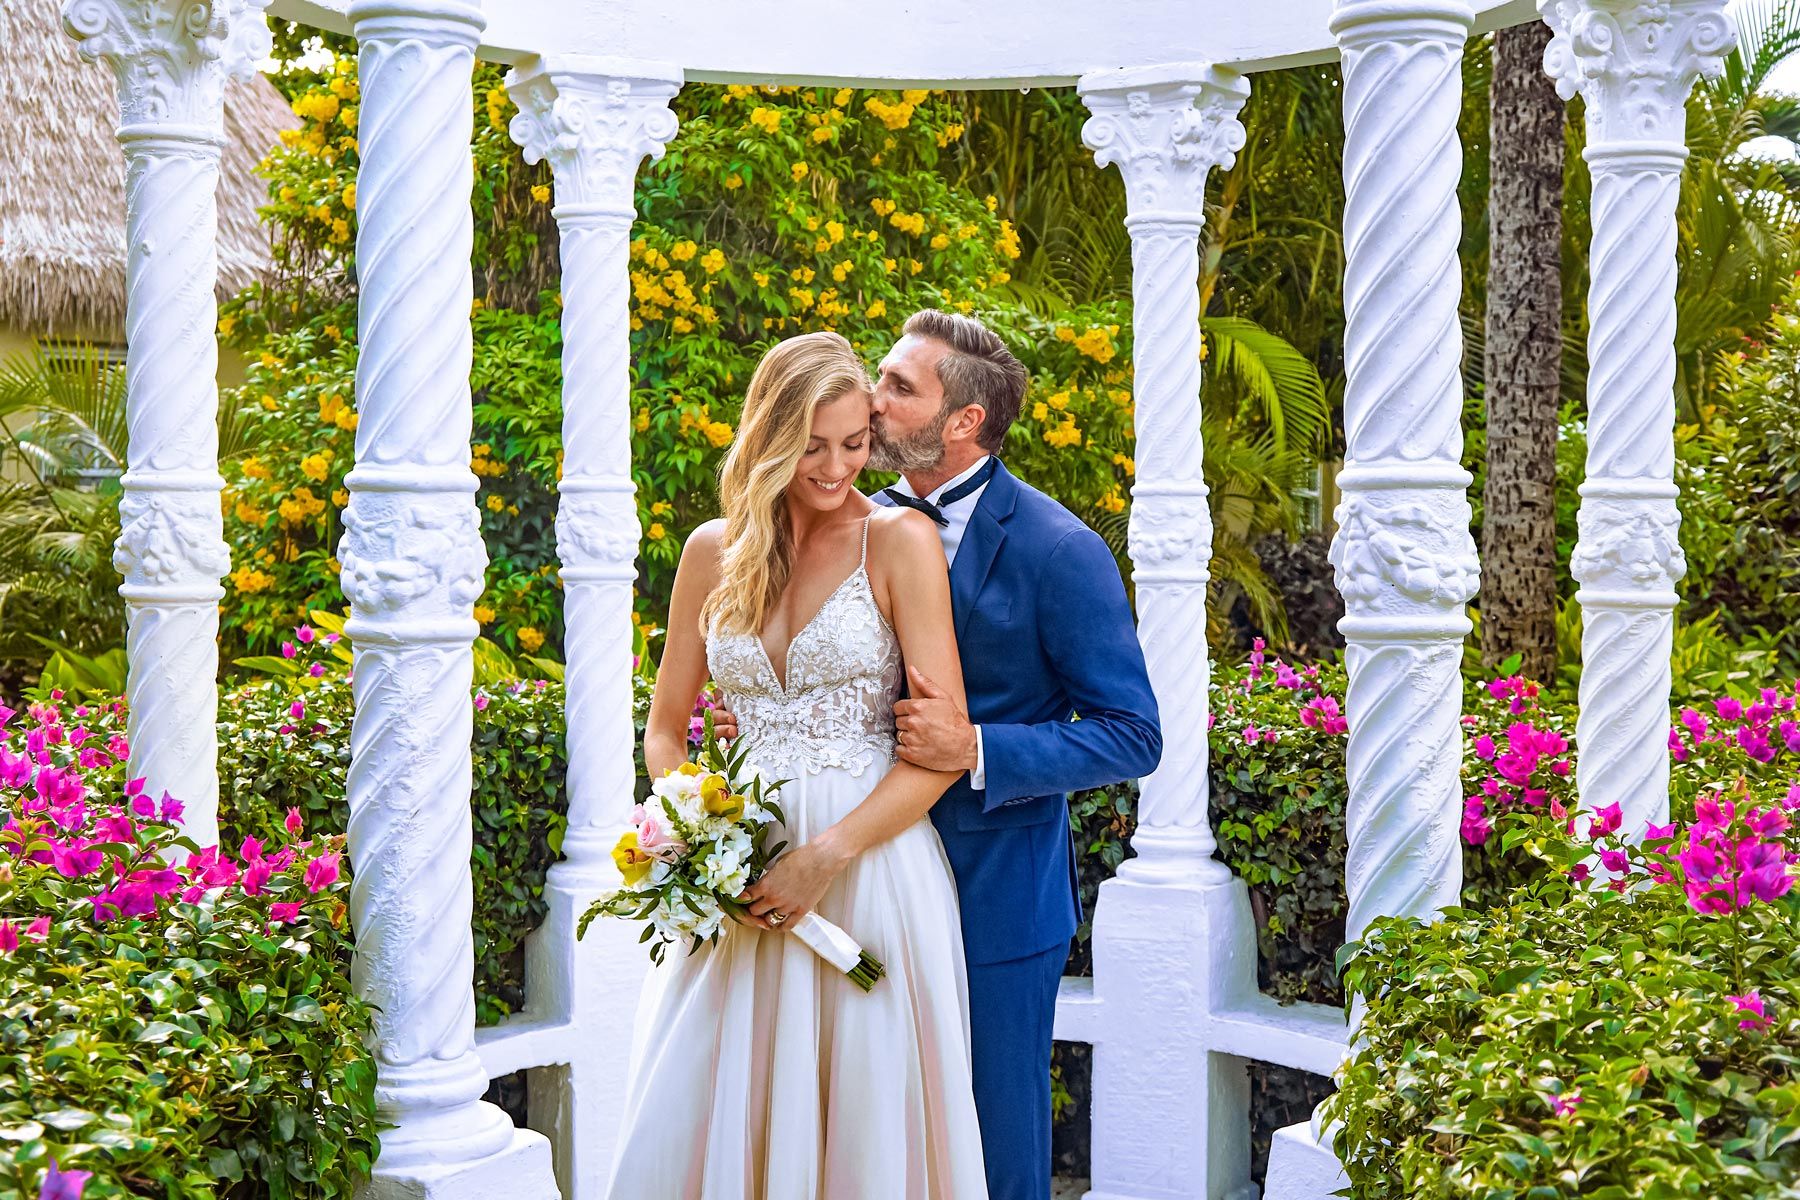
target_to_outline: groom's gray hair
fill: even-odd
[[[1020,412],[1028,381],[1028,372],[1022,363],[1009,351],[999,337],[980,322],[967,316],[928,308],[915,313],[905,322],[903,333],[937,340],[950,348],[939,362],[937,372],[944,391],[947,411],[977,404],[986,414],[975,440],[987,452],[997,452]]]

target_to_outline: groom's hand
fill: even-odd
[[[915,667],[908,666],[911,698],[897,702],[894,707],[898,737],[897,752],[903,760],[929,770],[954,772],[974,769],[977,764],[977,741],[974,727],[964,714],[939,686]]]

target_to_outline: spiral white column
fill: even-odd
[[[1101,887],[1094,927],[1094,988],[1106,1017],[1094,1042],[1092,1200],[1136,1197],[1234,1198],[1249,1188],[1248,1092],[1243,1060],[1211,1049],[1210,1020],[1254,992],[1254,938],[1244,885],[1212,855],[1216,847],[1208,816],[1206,593],[1213,536],[1202,469],[1198,255],[1208,172],[1230,166],[1246,135],[1237,118],[1250,90],[1245,77],[1202,62],[1089,73],[1078,88],[1091,113],[1082,134],[1100,166],[1117,165],[1125,181],[1133,259],[1133,343],[1137,477],[1129,526],[1141,644],[1165,722],[1164,752],[1159,768],[1143,780],[1132,857]]]
[[[1147,880],[1223,882],[1231,872],[1212,857],[1216,846],[1208,815],[1207,685],[1210,676],[1205,607],[1213,533],[1202,469],[1198,240],[1204,224],[1204,188],[1210,169],[1231,166],[1246,136],[1237,116],[1250,92],[1247,78],[1227,70],[1194,63],[1185,68],[1098,73],[1083,78],[1079,90],[1091,113],[1082,134],[1099,165],[1117,164],[1126,183],[1133,266],[1133,348],[1135,389],[1136,471],[1129,535],[1139,619],[1139,636],[1160,708],[1200,735],[1167,737],[1160,766],[1142,781],[1132,858],[1121,864],[1120,875]]]
[[[1685,146],[1685,102],[1696,78],[1717,74],[1736,39],[1722,0],[1651,5],[1617,0],[1546,0],[1539,7],[1554,34],[1544,62],[1564,99],[1584,94],[1593,190],[1588,398],[1588,454],[1572,566],[1583,616],[1583,658],[1577,726],[1579,792],[1584,808],[1620,804],[1630,837],[1668,818],[1671,655],[1677,583],[1685,572],[1674,481],[1676,210]]]
[[[1472,13],[1456,0],[1340,4],[1331,23],[1342,52],[1345,123],[1346,464],[1331,559],[1346,606],[1348,686],[1347,939],[1356,940],[1375,916],[1427,916],[1458,901],[1462,875],[1458,837],[1462,642],[1472,628],[1464,610],[1477,587],[1478,569],[1466,489],[1472,478],[1462,469],[1459,215],[1461,60]]]
[[[557,529],[565,614],[568,828],[546,886],[547,916],[527,950],[527,1009],[531,1019],[562,1021],[567,1033],[566,1069],[531,1073],[530,1107],[553,1115],[540,1125],[555,1141],[559,1182],[567,1196],[600,1195],[621,1120],[616,1054],[601,1034],[634,1005],[645,958],[630,928],[618,922],[599,922],[579,944],[574,933],[580,913],[616,874],[609,853],[634,791],[634,726],[631,703],[631,606],[639,533],[630,460],[629,238],[635,213],[633,180],[643,158],[659,158],[678,124],[669,104],[683,81],[674,65],[555,54],[523,61],[506,82],[519,110],[510,128],[529,162],[550,161],[554,177],[562,269],[563,463]]]
[[[348,11],[360,48],[361,113],[357,261],[360,290],[357,437],[340,558],[354,652],[355,709],[348,780],[356,987],[377,1009],[378,1106],[386,1122],[376,1182],[398,1195],[439,1186],[447,1194],[469,1194],[483,1163],[505,1162],[510,1191],[550,1195],[548,1148],[541,1138],[516,1132],[506,1114],[481,1100],[488,1078],[474,1047],[471,850],[472,608],[482,589],[486,561],[470,468],[472,93],[473,52],[484,23],[479,8],[453,0],[357,0]]]
[[[230,561],[223,535],[217,462],[216,196],[223,131],[223,89],[227,76],[248,76],[270,47],[264,0],[217,0],[211,3],[68,0],[62,18],[84,58],[105,60],[115,72],[122,116],[118,135],[127,159],[127,471],[122,480],[121,533],[114,556],[127,606],[130,773],[146,778],[152,795],[166,790],[186,805],[185,831],[202,845],[217,842],[216,698],[218,607]]]
[[[629,238],[635,212],[633,189],[636,170],[644,157],[659,158],[678,123],[668,104],[682,84],[678,67],[574,56],[531,60],[509,75],[508,88],[520,110],[510,126],[529,163],[548,159],[554,173],[561,252],[563,311],[563,472],[556,529],[563,585],[566,629],[569,824],[557,873],[581,876],[590,886],[604,882],[617,824],[634,788],[630,615],[638,544],[638,520],[630,471]]]

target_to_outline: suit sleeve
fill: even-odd
[[[984,812],[1026,799],[1103,786],[1149,774],[1161,759],[1162,739],[1156,698],[1149,682],[1134,622],[1114,556],[1097,534],[1081,528],[1066,533],[1051,552],[1039,580],[1037,604],[1040,646],[1079,720],[1057,719],[1034,724],[982,723],[982,743],[987,787],[980,795]]]

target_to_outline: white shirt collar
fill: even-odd
[[[992,455],[984,455],[963,472],[942,484],[926,498],[935,504],[943,494],[971,478],[984,468]],[[895,486],[903,494],[916,498],[920,498],[903,475]]]

